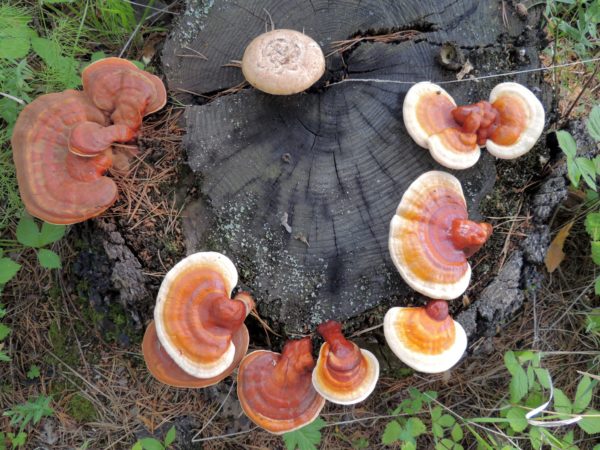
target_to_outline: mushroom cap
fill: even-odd
[[[134,129],[139,127],[142,117],[162,109],[166,103],[167,99],[166,90],[163,83],[158,77],[138,68],[131,62],[121,58],[109,57],[97,61],[87,66],[82,73],[83,89],[97,107],[112,114],[112,118],[115,123],[123,123]],[[122,108],[124,104],[131,107]]]
[[[242,325],[233,335],[232,342],[235,347],[235,354],[232,362],[227,369],[215,377],[209,378],[196,378],[183,371],[168,354],[160,343],[157,335],[154,320],[148,326],[144,335],[142,346],[143,355],[148,369],[155,378],[163,383],[174,387],[193,388],[202,388],[213,385],[218,383],[231,374],[246,354],[249,343],[249,334],[246,326]]]
[[[312,382],[317,392],[326,399],[334,403],[346,405],[358,403],[364,400],[373,392],[379,377],[379,361],[369,350],[361,349],[355,344],[346,340],[341,332],[341,325],[337,322],[329,321],[320,325],[316,330],[327,340],[321,347],[315,369],[312,373]]]
[[[274,434],[281,434],[298,429],[312,422],[317,418],[325,404],[325,399],[314,389],[311,379],[311,372],[315,365],[311,353],[311,338],[287,341],[281,354],[265,350],[261,350],[250,353],[242,360],[238,372],[238,383],[237,392],[242,408],[247,416],[260,427]]]
[[[94,158],[83,158],[71,155],[68,149],[69,134],[72,127],[81,122],[95,122],[105,127],[106,119],[102,111],[95,107],[83,92],[68,90],[61,93],[48,94],[39,97],[23,109],[16,122],[11,141],[20,194],[27,211],[32,215],[52,224],[73,224],[99,215],[112,205],[117,197],[117,188],[113,180],[102,175],[110,165],[111,158],[106,152]]]
[[[248,305],[246,296],[231,300],[230,295],[237,282],[237,272],[232,262],[224,255],[214,252],[201,252],[186,257],[172,268],[165,277],[158,292],[154,314],[157,336],[166,352],[182,370],[196,378],[213,378],[224,372],[234,361],[236,350],[231,338],[241,326],[252,305]]]
[[[319,44],[304,34],[294,30],[284,29],[278,29],[259,35],[247,46],[242,59],[242,71],[247,81],[256,88],[264,92],[275,95],[287,95],[294,94],[304,91],[320,79],[325,70],[325,59]]]
[[[464,169],[472,166],[478,161],[481,152],[479,147],[476,143],[476,136],[460,131],[460,127],[454,119],[450,112],[457,106],[452,97],[441,87],[430,82],[415,83],[408,91],[403,102],[403,120],[408,133],[419,146],[429,149],[432,156],[439,164],[452,169]]]
[[[409,286],[422,294],[432,298],[452,299],[461,295],[467,289],[471,276],[471,267],[467,261],[465,251],[457,247],[451,238],[452,225],[457,220],[466,220],[468,216],[466,204],[460,182],[452,175],[439,171],[430,171],[419,176],[406,190],[390,224],[389,249],[391,257],[400,274]]]
[[[431,373],[438,373],[448,370],[458,362],[466,350],[467,344],[466,334],[462,326],[447,314],[447,305],[445,305],[445,314],[432,315],[428,313],[426,307],[393,307],[386,314],[384,320],[384,335],[389,346],[396,356],[407,365],[420,372]],[[442,310],[444,306],[440,303],[434,306]],[[447,303],[440,299],[438,302]]]
[[[76,155],[84,157],[92,157],[104,151],[109,150],[114,142],[127,142],[135,137],[136,132],[130,128],[124,125],[111,125],[106,127],[94,122],[80,122],[71,128],[69,138],[69,150]]]
[[[520,126],[522,130],[516,142],[506,145],[502,145],[489,138],[486,142],[486,148],[493,156],[503,159],[512,159],[521,156],[529,151],[538,140],[543,130],[545,121],[545,114],[543,106],[535,95],[523,85],[512,82],[505,82],[497,85],[490,93],[490,101],[499,112],[501,124],[506,122],[510,125]]]

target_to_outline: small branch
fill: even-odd
[[[22,105],[26,105],[26,103],[25,101],[21,99],[6,93],[2,92],[0,92],[0,95],[16,102]]]
[[[571,104],[565,114],[561,119],[559,123],[559,129],[563,125],[568,118],[574,107],[579,101],[583,94],[587,89],[592,81],[595,77],[600,67],[600,64],[596,64],[593,72],[588,79],[587,79],[580,92]]]

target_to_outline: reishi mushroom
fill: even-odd
[[[242,72],[247,81],[256,88],[264,92],[275,95],[288,95],[302,92],[318,81],[325,71],[325,59],[319,44],[304,34],[294,30],[284,29],[278,29],[260,35],[250,42],[245,51],[242,60]]]
[[[411,87],[405,97],[403,107],[403,117],[405,126],[409,134],[418,145],[429,149],[433,158],[443,166],[454,169],[463,169],[473,166],[480,158],[480,146],[486,146],[489,152],[498,158],[513,159],[526,153],[534,146],[543,130],[545,115],[543,107],[534,94],[522,85],[512,82],[499,84],[491,92],[489,102],[483,101],[470,105],[457,107],[452,97],[438,85],[428,82],[420,82]]]
[[[143,347],[150,351],[144,355],[151,372],[161,380],[169,384],[169,380],[160,376],[160,371],[154,364],[168,364],[163,361],[156,361],[158,344],[181,370],[194,378],[208,380],[213,384],[228,375],[237,365],[246,352],[248,345],[248,332],[243,322],[248,314],[254,306],[254,302],[249,294],[241,292],[231,299],[230,294],[237,283],[237,270],[231,261],[224,255],[214,252],[200,252],[187,257],[178,263],[167,273],[160,287],[154,311],[154,324],[156,328],[156,339],[152,335],[152,331],[147,332],[149,343]]]
[[[83,92],[68,90],[61,93],[54,93],[41,96],[25,107],[16,121],[11,142],[20,194],[26,209],[32,215],[52,224],[71,224],[83,221],[101,214],[114,203],[117,197],[117,188],[113,180],[103,175],[113,162],[110,148],[98,153],[93,158],[83,158],[69,152],[69,137],[72,128],[82,122],[90,122],[102,127],[107,125],[105,116],[87,97]]]
[[[354,343],[347,340],[342,333],[341,324],[335,321],[330,320],[318,326],[317,331],[326,341],[321,347],[315,369],[312,374],[312,382],[317,392],[326,399],[333,403],[346,405],[358,403],[366,399],[373,392],[379,377],[379,361],[369,350],[361,349]]]
[[[471,268],[467,258],[475,253],[487,240],[492,232],[492,225],[485,223],[477,223],[469,220],[466,203],[460,183],[453,175],[439,171],[431,171],[423,174],[414,181],[405,192],[390,224],[389,249],[391,257],[400,274],[408,285],[419,293],[432,298],[452,299],[460,296],[467,289],[471,276]]]
[[[307,337],[302,339],[287,341],[281,354],[264,350],[260,350],[249,353],[242,361],[239,368],[237,393],[244,413],[258,426],[274,434],[281,434],[298,429],[314,421],[324,406],[325,400],[313,387],[311,376],[315,363],[311,353],[311,339]]]
[[[420,372],[431,373],[438,373],[448,370],[458,362],[466,350],[467,342],[466,334],[462,326],[448,315],[448,303],[444,300],[430,300],[425,307],[394,307],[387,312],[384,319],[384,335],[389,346],[396,356],[407,365]]]

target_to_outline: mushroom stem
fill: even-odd
[[[105,127],[95,122],[80,122],[71,129],[69,136],[69,150],[73,153],[79,156],[88,157],[95,156],[101,152],[107,150],[115,142],[126,142],[134,138],[136,134],[134,130],[124,125],[117,124]]]
[[[225,296],[219,296],[208,297],[205,304],[208,308],[207,321],[207,329],[211,329],[210,325],[224,329],[233,332],[239,328],[246,318],[247,312],[247,308],[246,303],[238,299],[231,299]]]
[[[307,337],[297,340],[288,341],[284,346],[281,356],[276,364],[272,374],[274,384],[277,386],[286,386],[289,390],[295,385],[303,381],[306,373],[310,373],[315,366],[315,362],[312,356],[311,338]]]
[[[438,321],[442,321],[446,319],[449,314],[448,303],[444,300],[436,300],[430,299],[426,305],[425,310],[428,316],[434,320]]]
[[[474,104],[454,108],[451,112],[454,119],[461,127],[461,131],[468,133],[472,133],[477,135],[477,144],[481,146],[485,146],[488,139],[500,145],[512,145],[518,140],[527,122],[527,116],[526,109],[522,106],[518,100],[510,96],[505,96],[498,99],[492,104],[486,101],[481,101]]]
[[[478,223],[465,219],[459,219],[457,218],[452,221],[450,232],[450,238],[455,248],[463,251],[466,257],[470,257],[480,249],[490,236],[492,232],[492,226],[486,222]]]
[[[317,327],[317,331],[326,341],[329,345],[330,351],[327,356],[327,367],[335,379],[339,381],[345,381],[350,380],[360,374],[363,357],[357,345],[347,340],[342,333],[342,328],[340,323],[332,320],[330,320]]]
[[[246,307],[246,316],[250,314],[250,313],[255,307],[255,302],[251,294],[245,291],[239,291],[232,300],[238,300],[244,303]]]

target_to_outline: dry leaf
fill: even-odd
[[[570,230],[573,225],[572,221],[561,228],[551,243],[546,254],[545,259],[545,264],[547,269],[550,274],[555,271],[564,259],[565,255],[563,249],[565,241],[569,234]]]

